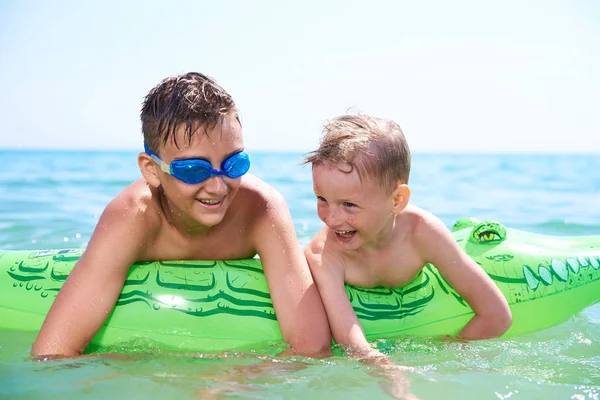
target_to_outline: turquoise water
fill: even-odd
[[[285,398],[387,398],[385,381],[372,369],[346,357],[338,350],[333,357],[322,360],[276,357],[278,347],[268,354],[200,354],[177,356],[162,354],[139,354],[117,357],[97,356],[43,363],[29,361],[28,353],[35,336],[16,332],[0,332],[0,398],[24,399],[37,397],[74,399],[85,398],[201,398],[218,397],[274,399]],[[600,399],[600,304],[590,307],[563,324],[541,332],[509,339],[461,343],[407,337],[375,343],[398,365],[413,367],[405,374],[410,382],[410,390],[421,399]],[[509,226],[539,233],[561,235],[600,235],[600,156],[455,155],[416,154],[411,178],[412,202],[436,214],[450,227],[461,216],[498,220]],[[105,204],[124,187],[140,176],[133,152],[21,151],[0,150],[4,167],[0,171],[0,249],[78,248],[85,246]],[[297,167],[302,154],[254,153],[251,172],[261,177],[283,193],[291,209],[299,239],[304,246],[321,225],[316,215],[309,168]]]

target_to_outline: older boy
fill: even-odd
[[[410,168],[410,151],[402,131],[396,123],[363,115],[345,115],[328,122],[324,128],[324,135],[318,149],[307,156],[305,162],[312,164],[313,184],[319,218],[326,224],[306,247],[305,254],[325,307],[334,339],[339,344],[348,346],[351,353],[360,356],[379,356],[370,347],[346,294],[344,284],[366,287],[402,287],[411,282],[426,263],[433,263],[447,280],[470,305],[475,314],[458,335],[465,339],[479,339],[499,336],[509,328],[512,318],[506,299],[483,270],[458,246],[450,232],[438,218],[419,208],[408,204],[410,195],[408,184]]]
[[[147,95],[141,113],[142,127],[146,151],[138,155],[138,162],[143,178],[126,187],[105,209],[84,253],[60,291],[49,312],[32,349],[32,355],[79,356],[108,317],[122,289],[130,266],[137,261],[165,260],[240,259],[260,256],[283,337],[295,350],[304,354],[315,353],[330,347],[331,338],[324,309],[296,236],[289,211],[283,197],[266,183],[246,173],[251,165],[244,146],[238,112],[231,96],[213,80],[199,73],[189,73],[181,76],[165,79]]]

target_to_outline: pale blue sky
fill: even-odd
[[[246,145],[249,150],[310,150],[318,144],[321,122],[352,109],[396,120],[404,130],[413,151],[488,152],[600,152],[600,54],[600,3],[593,1],[296,1],[36,1],[0,0],[0,148],[141,149],[141,136],[138,116],[143,96],[164,77],[194,70],[212,76],[233,95],[242,113]]]

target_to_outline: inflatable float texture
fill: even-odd
[[[127,347],[127,343],[143,342],[150,343],[152,349],[171,351],[216,351],[253,349],[283,341],[259,259],[223,261],[164,261],[137,263],[132,266],[114,310],[87,349]],[[453,235],[462,248],[481,266],[498,286],[507,299],[513,315],[513,324],[504,337],[542,330],[565,321],[578,312],[600,300],[600,236],[553,237],[507,228],[494,221],[480,222],[471,218],[463,218],[453,226]],[[402,335],[425,336],[453,335],[459,332],[473,314],[469,306],[448,284],[433,265],[427,264],[412,283],[403,288],[389,289],[382,288],[368,289],[347,286],[347,293],[369,340],[398,337]],[[34,332],[38,331],[55,297],[83,250],[0,251],[0,329]]]

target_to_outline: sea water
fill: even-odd
[[[0,398],[22,399],[31,398],[95,399],[116,398],[144,399],[231,398],[277,399],[281,398],[372,399],[389,397],[391,384],[372,368],[345,356],[341,350],[332,357],[320,360],[298,357],[278,357],[276,349],[271,353],[232,353],[174,355],[164,354],[94,355],[78,359],[43,362],[30,361],[29,352],[36,335],[16,332],[0,332]],[[404,373],[412,393],[422,399],[600,399],[600,303],[585,310],[559,326],[520,337],[461,343],[431,338],[404,337],[374,343],[398,365],[411,368]],[[414,154],[410,181],[411,202],[437,214],[449,228],[459,218],[465,216],[497,220],[510,227],[551,235],[600,235],[600,157],[576,155],[474,155]],[[125,186],[140,177],[135,152],[45,151],[38,150],[0,150],[0,250],[80,248],[85,246],[104,207]],[[251,172],[268,182],[284,195],[290,208],[299,240],[304,246],[322,225],[316,215],[316,203],[312,190],[310,168],[298,166],[302,153],[254,153]]]

